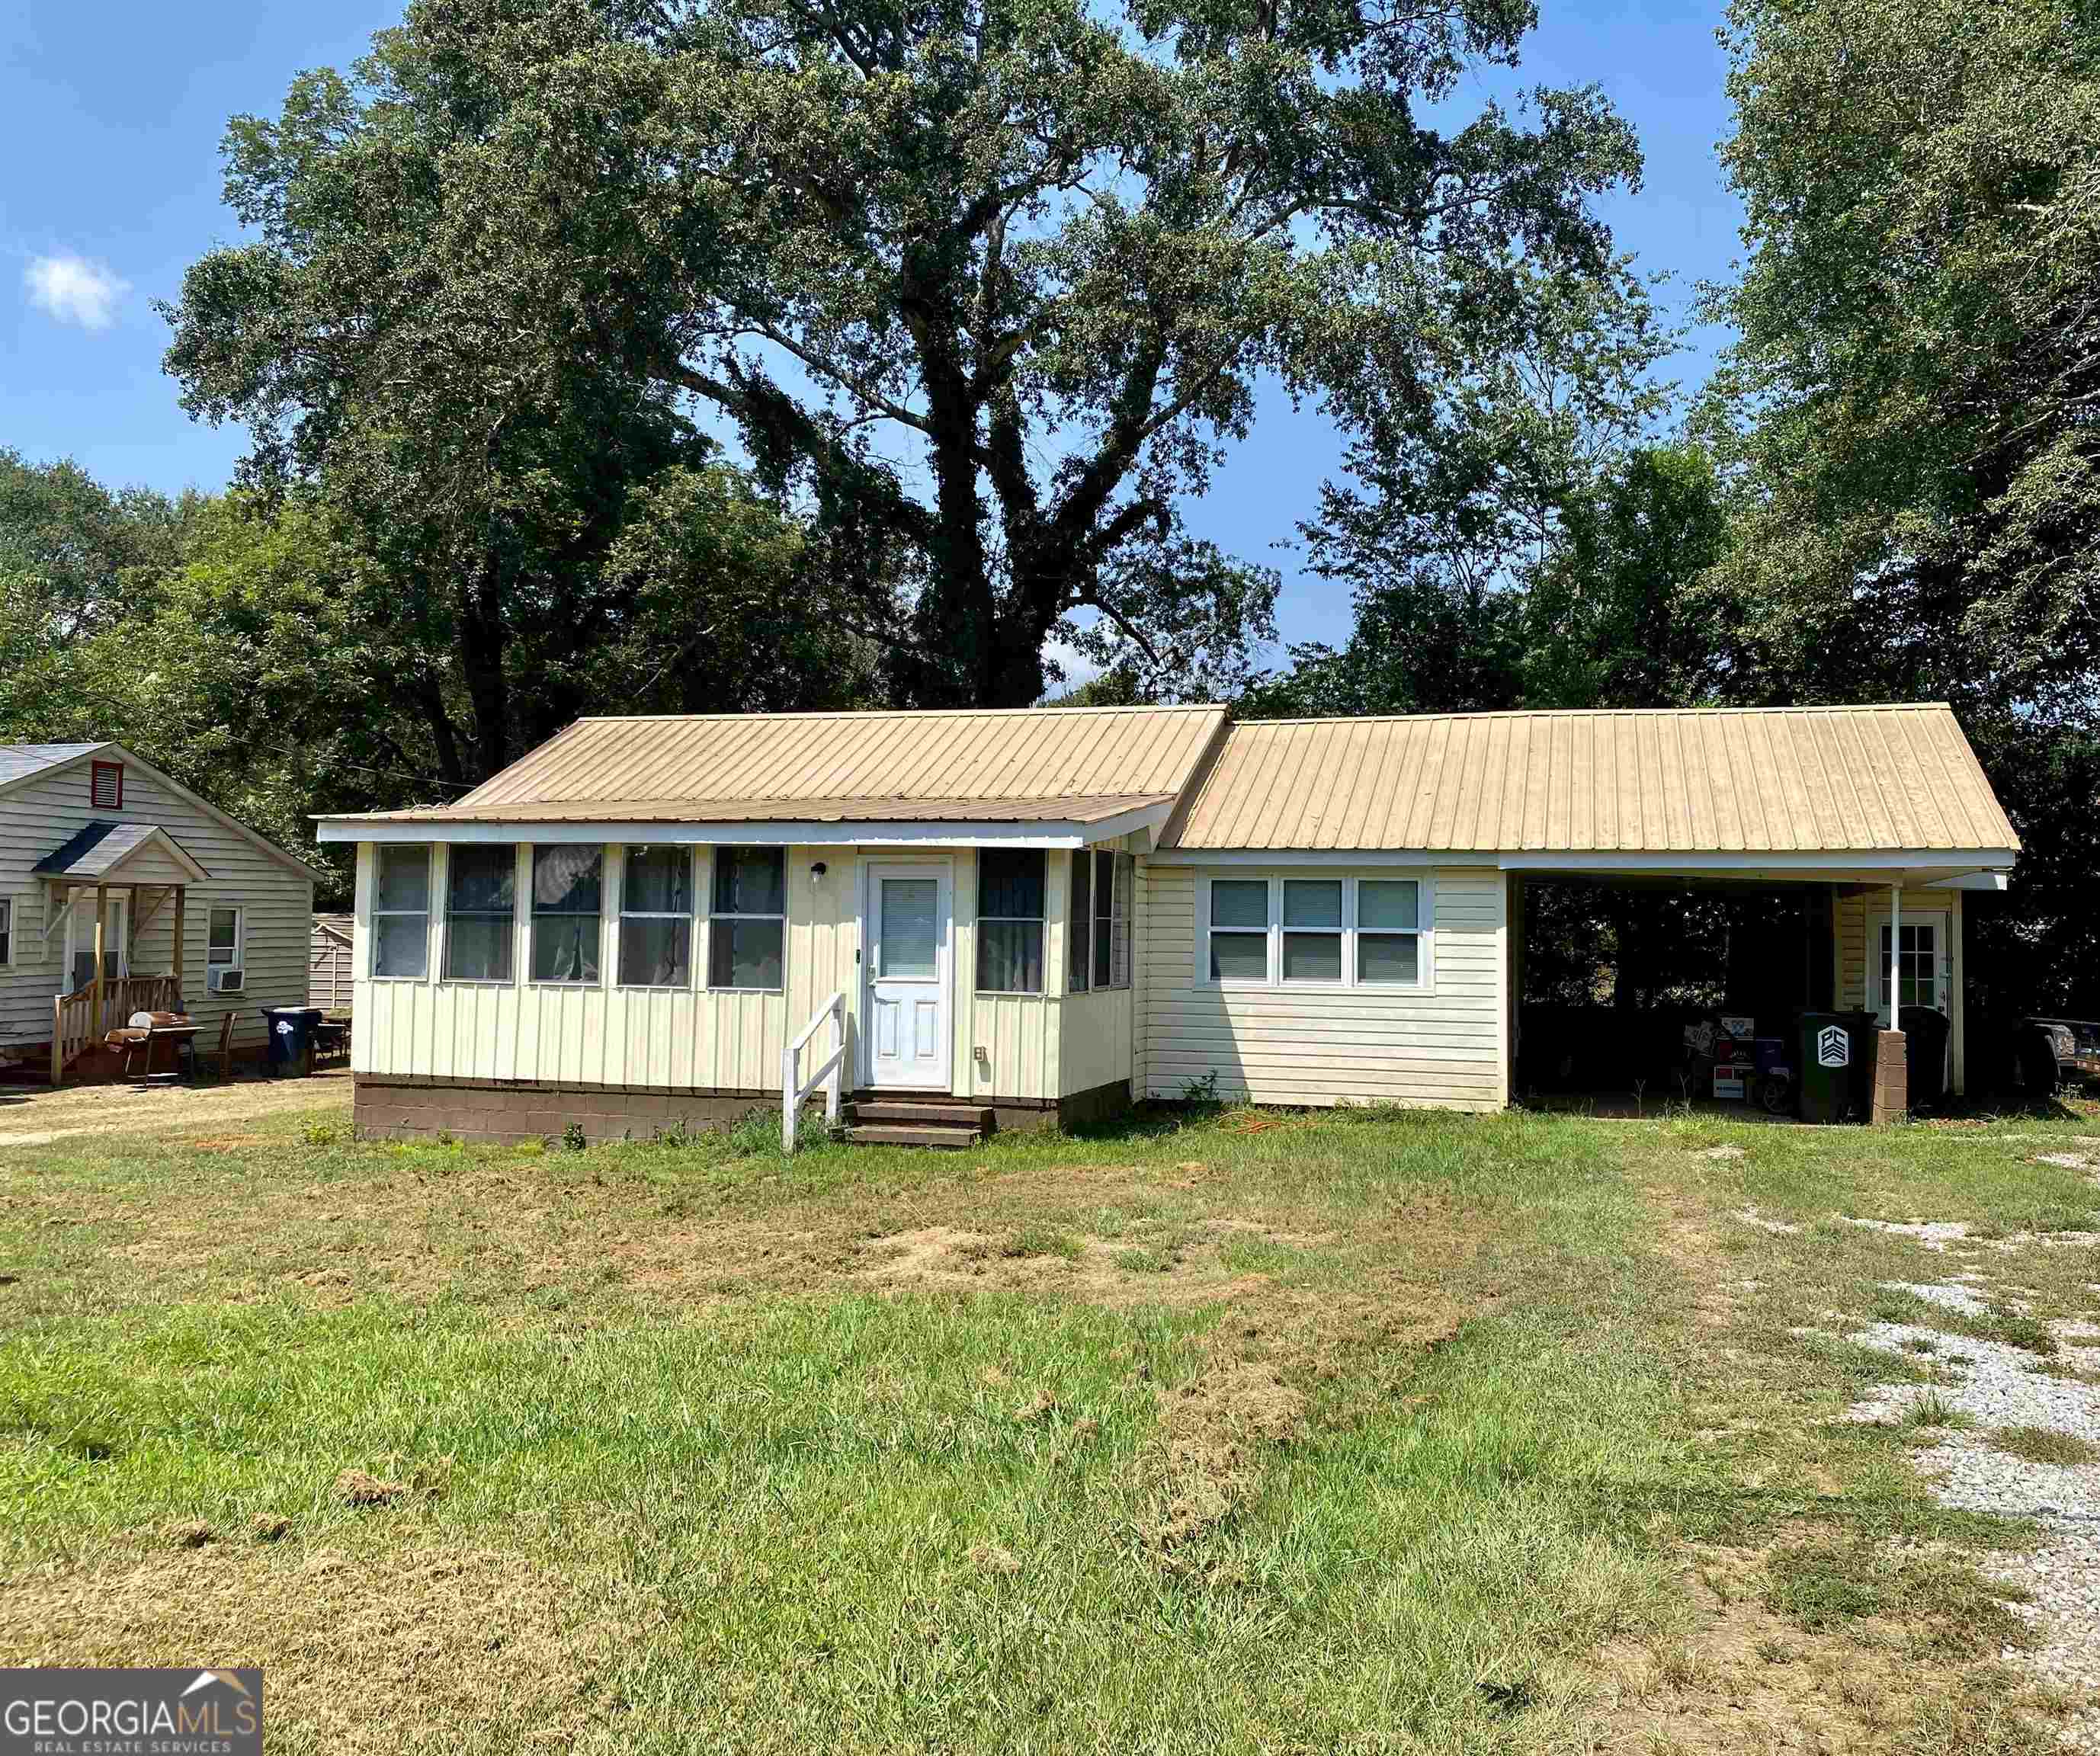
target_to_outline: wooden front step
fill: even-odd
[[[994,1113],[987,1107],[936,1098],[855,1097],[845,1108],[845,1139],[857,1143],[917,1145],[961,1149],[977,1145],[995,1128]]]

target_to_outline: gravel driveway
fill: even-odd
[[[1950,1429],[1915,1459],[1936,1498],[1948,1507],[2032,1520],[2041,1538],[2032,1553],[1996,1556],[1988,1570],[2028,1593],[2029,1602],[2014,1608],[2034,1621],[2040,1643],[2032,1651],[2007,1651],[2003,1657],[2073,1696],[2100,1701],[2100,1463],[2054,1463],[2012,1455],[1993,1443],[1993,1432],[2026,1427],[2069,1436],[2100,1451],[2100,1329],[2076,1321],[2051,1324],[2058,1349],[2053,1358],[2002,1343],[1912,1324],[1880,1322],[1850,1339],[1916,1363],[1928,1357],[1939,1368],[1937,1384],[1886,1384],[1851,1410],[1853,1418],[1882,1423],[1899,1422],[1924,1398],[1970,1417],[1973,1430]],[[1972,1274],[1958,1282],[1899,1289],[1953,1312],[1972,1315],[1983,1308]],[[2100,1752],[2100,1709],[2087,1708],[2075,1717],[2065,1736],[2079,1748]]]

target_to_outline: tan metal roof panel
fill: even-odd
[[[933,799],[868,796],[823,799],[743,800],[646,799],[526,801],[481,805],[470,813],[441,807],[373,813],[332,819],[342,822],[648,823],[810,822],[1101,823],[1129,812],[1173,802],[1171,792],[1026,799]]]
[[[446,819],[549,815],[548,807],[651,804],[720,809],[717,820],[759,816],[759,807],[796,805],[770,814],[786,819],[812,815],[811,806],[854,805],[857,814],[909,818],[933,806],[997,801],[1008,818],[1016,801],[1170,798],[1183,790],[1224,725],[1224,708],[1208,706],[661,717],[580,720],[437,815]]]
[[[1168,842],[1184,849],[1417,849],[1436,852],[1790,852],[2017,849],[2018,840],[1948,706],[1942,703],[1848,708],[1506,713],[1250,723],[1233,726]]]

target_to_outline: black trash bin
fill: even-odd
[[[314,1030],[324,1016],[320,1008],[262,1008],[267,1032],[267,1065],[271,1074],[294,1071],[302,1077],[309,1067],[309,1048]]]
[[[1911,1108],[1938,1108],[1945,1100],[1947,1083],[1947,1052],[1952,1021],[1937,1009],[1924,1007],[1908,1007],[1901,1010],[1902,1027],[1906,1035],[1908,1096]]]
[[[1873,1119],[1879,1045],[1882,1027],[1877,1013],[1861,1011],[1844,1015],[1852,1034],[1852,1054],[1851,1110],[1854,1118],[1866,1123]]]
[[[1857,1057],[1853,1014],[1805,1012],[1798,1014],[1798,1109],[1802,1120],[1813,1123],[1834,1123],[1844,1120],[1852,1110],[1855,1075],[1854,1063]]]

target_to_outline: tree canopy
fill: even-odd
[[[198,413],[255,424],[257,474],[338,483],[452,626],[488,765],[502,725],[510,595],[566,621],[573,563],[624,515],[602,479],[689,465],[711,432],[738,442],[763,488],[805,512],[836,585],[810,611],[880,642],[885,693],[899,702],[1028,704],[1054,679],[1044,650],[1061,639],[1164,695],[1233,686],[1271,624],[1275,577],[1189,534],[1180,509],[1251,420],[1260,380],[1323,392],[1407,366],[1450,281],[1492,301],[1509,253],[1598,269],[1607,249],[1589,198],[1638,170],[1631,135],[1592,89],[1535,93],[1521,117],[1489,104],[1454,129],[1432,122],[1471,65],[1511,61],[1534,15],[1528,0],[1459,0],[1389,11],[1335,1],[1224,12],[1136,0],[416,0],[353,77],[304,76],[275,121],[240,118],[229,137],[228,196],[259,237],[205,258],[187,278],[170,361]]]
[[[1716,294],[1711,310],[1740,334],[1712,390],[1731,484],[1731,541],[1717,579],[1744,612],[1727,686],[1745,701],[1946,699],[1953,704],[2027,845],[2010,909],[1987,916],[1992,955],[1972,962],[2040,1004],[2100,1007],[2100,37],[2074,0],[2013,0],[1980,9],[1947,0],[1850,0],[1835,7],[1795,0],[1736,0],[1727,35],[1738,126],[1723,156],[1745,205],[1749,254],[1741,282]]]

